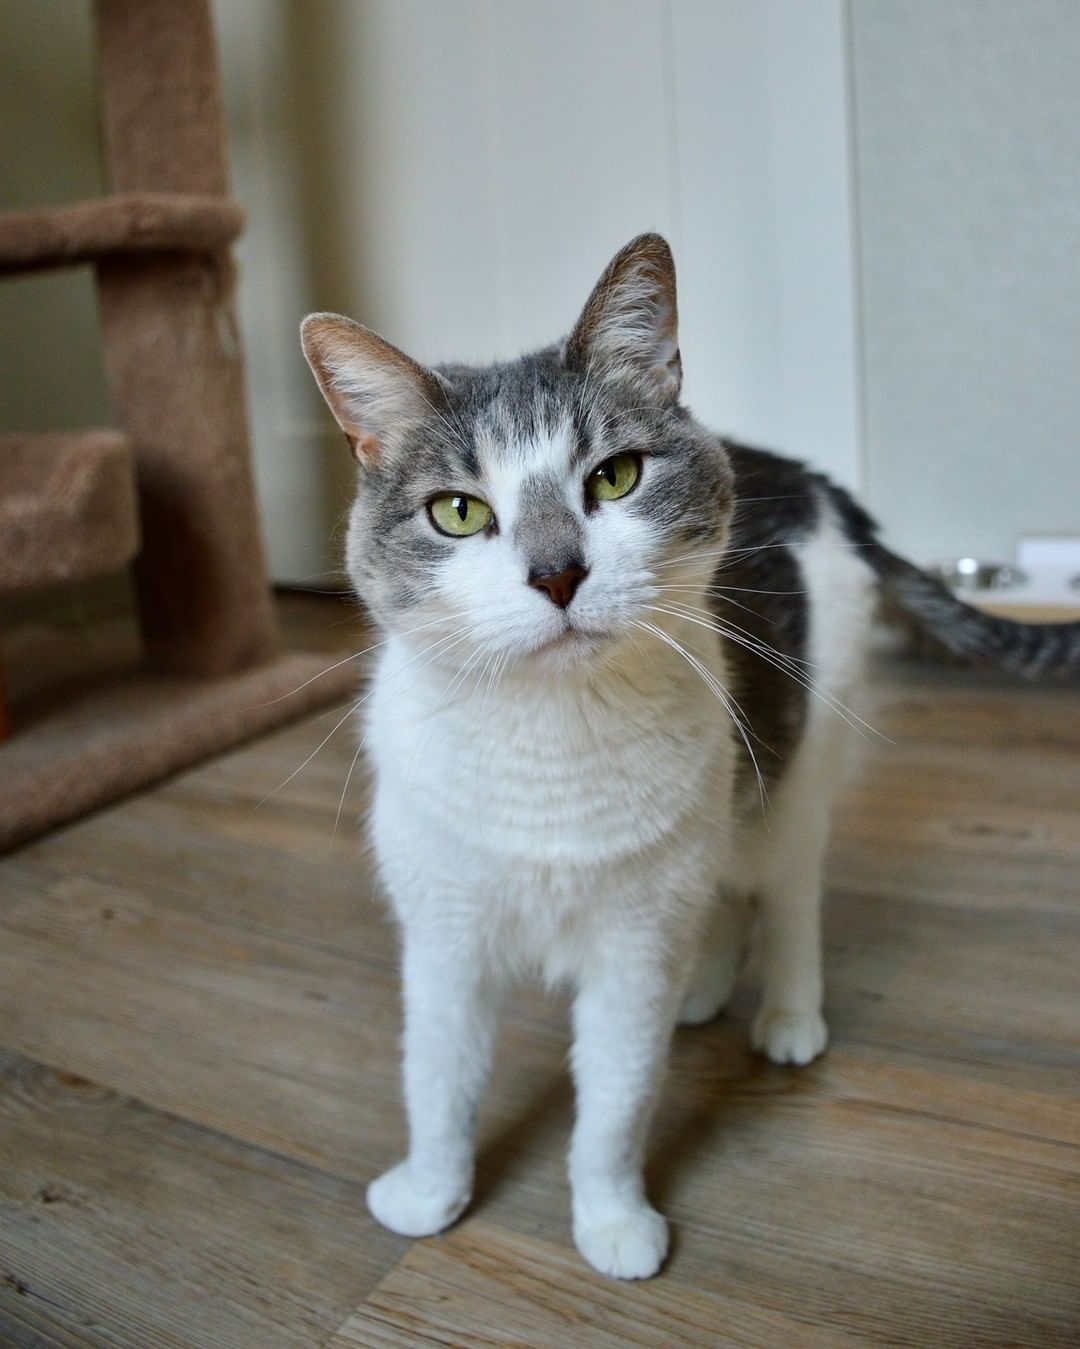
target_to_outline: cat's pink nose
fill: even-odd
[[[579,565],[572,565],[557,573],[549,573],[529,572],[528,583],[531,587],[544,591],[548,597],[557,607],[564,609],[568,607],[580,583],[588,575],[588,569]]]

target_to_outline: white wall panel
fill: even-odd
[[[1080,4],[1073,0],[889,0],[853,0],[852,23],[861,244],[867,451],[870,501],[897,544],[922,561],[968,552],[1009,560],[1021,533],[1080,534]]]
[[[499,239],[500,347],[503,355],[547,343],[568,331],[610,256],[634,235],[651,228],[671,234],[674,216],[669,169],[669,127],[664,49],[666,5],[654,0],[552,0],[549,4],[491,2],[490,9],[491,86],[489,106]]]
[[[771,0],[750,6],[738,0],[674,0],[672,57],[683,274],[683,345],[689,401],[703,419],[751,440],[809,458],[848,484],[858,486],[857,373],[844,36],[841,6],[828,0]]]

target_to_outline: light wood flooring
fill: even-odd
[[[659,1279],[623,1286],[591,1274],[571,1247],[562,1159],[571,1117],[564,1004],[527,990],[510,1005],[483,1122],[476,1201],[447,1236],[413,1244],[377,1228],[363,1206],[364,1183],[398,1156],[403,1134],[398,1088],[395,935],[379,908],[353,823],[332,828],[354,741],[339,732],[286,787],[280,785],[335,724],[327,714],[300,722],[0,859],[0,1345],[238,1347],[567,1346],[1080,1345],[1080,696],[890,660],[879,665],[878,739],[838,810],[826,911],[830,1052],[809,1070],[772,1068],[748,1051],[749,983],[716,1025],[679,1032],[651,1151],[650,1190],[675,1223],[674,1255]],[[285,605],[294,634],[331,654],[361,639],[335,600],[291,600]],[[353,781],[345,816],[354,820],[364,783]]]

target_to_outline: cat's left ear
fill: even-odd
[[[425,368],[370,330],[344,316],[328,313],[309,314],[300,327],[303,351],[322,392],[360,465],[371,467],[383,457],[388,447],[407,427],[437,414],[445,399],[445,388],[436,372]]]
[[[668,243],[658,234],[648,233],[635,238],[615,256],[596,285],[565,347],[564,360],[569,369],[632,385],[647,400],[663,407],[678,399],[682,378],[682,365],[678,346],[676,285],[674,261]]]

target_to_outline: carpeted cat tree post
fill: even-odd
[[[0,849],[341,695],[353,678],[347,666],[291,693],[323,668],[315,657],[281,652],[258,522],[245,417],[243,365],[233,306],[234,272],[227,245],[242,229],[242,211],[228,198],[224,116],[208,0],[95,0],[106,163],[114,194],[60,209],[0,214],[0,272],[12,273],[90,262],[95,266],[109,387],[119,430],[62,435],[0,437],[0,590],[16,591],[110,572],[133,560],[142,643],[138,659],[83,688],[12,699],[9,738],[0,748]],[[6,721],[0,692],[0,737]]]

